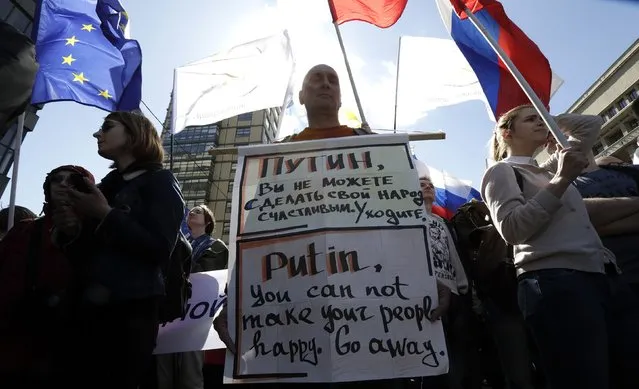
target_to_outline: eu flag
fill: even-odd
[[[32,95],[32,104],[41,104],[54,101],[72,101],[110,111],[122,110],[129,111],[139,109],[141,97],[141,50],[138,42],[128,38],[128,16],[118,0],[41,0],[39,7],[34,31],[36,43],[36,58],[40,66],[35,82]]]

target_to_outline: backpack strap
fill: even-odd
[[[34,228],[32,231],[31,237],[29,240],[29,247],[26,261],[25,282],[25,288],[27,293],[28,293],[34,290],[37,279],[38,271],[38,266],[41,258],[42,235],[44,224],[44,220],[40,218],[34,221]]]
[[[517,183],[521,191],[523,192],[524,184],[524,180],[523,176],[520,171],[516,168],[512,167],[513,170],[516,178]],[[505,242],[508,256],[509,259],[514,260],[514,246],[507,242]]]
[[[516,167],[512,167],[513,170],[516,178],[517,183],[521,191],[523,192],[524,180],[523,176]]]

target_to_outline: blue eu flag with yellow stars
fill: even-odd
[[[141,50],[138,42],[128,38],[128,16],[118,0],[41,0],[36,17],[34,36],[36,43],[36,59],[40,66],[33,88],[32,104],[41,104],[54,101],[72,101],[110,111],[130,111],[138,109],[141,99]]]

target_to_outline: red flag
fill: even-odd
[[[395,24],[402,14],[407,4],[407,0],[329,0],[329,5],[333,18],[333,22],[340,24],[350,21],[363,21],[374,25],[381,28],[387,28]]]
[[[486,1],[478,0],[450,0],[458,16],[463,19],[468,17],[464,10],[464,6],[468,8],[473,13],[477,12],[483,9],[487,4],[499,3],[491,0]]]

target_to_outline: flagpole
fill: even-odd
[[[174,148],[174,135],[172,132],[170,135],[170,149],[169,154],[170,152],[169,159],[169,168],[172,172],[173,169],[173,165],[174,159],[173,160]]]
[[[397,130],[397,121],[398,99],[398,89],[399,75],[399,71],[401,47],[401,42],[402,36],[400,36],[399,39],[398,51],[397,60],[396,81],[395,100],[394,111],[394,113],[393,128],[395,134]]]
[[[499,45],[482,23],[477,17],[468,7],[464,5],[464,11],[473,24],[500,58],[504,64],[518,83],[531,102],[534,107],[540,115],[545,123],[560,145],[565,148],[569,146],[566,136],[560,130],[557,124],[537,95],[519,71],[512,61]]]
[[[279,115],[277,123],[276,132],[277,136],[279,136],[279,131],[280,133],[282,122],[283,124],[283,119],[285,115],[287,107],[289,103],[292,99],[292,95],[289,95],[287,92],[287,95],[281,108],[281,111]]]
[[[23,112],[18,118],[17,129],[14,141],[14,156],[11,181],[10,198],[7,226],[7,231],[11,229],[14,224],[17,188],[19,167],[20,153],[24,129],[24,124],[26,112]]]
[[[277,124],[276,133],[276,137],[278,137],[288,105],[293,99],[293,91],[294,77],[296,70],[296,62],[292,50],[290,46],[290,38],[288,35],[288,31],[284,29],[284,33],[289,43],[289,51],[293,65],[291,71],[284,99],[278,119]]]
[[[355,84],[350,65],[347,56],[338,23],[334,21],[334,25],[337,36],[343,56],[346,68],[354,95],[358,109],[360,117],[362,121],[362,128],[368,128],[368,124],[365,118],[364,113],[358,93]]]

